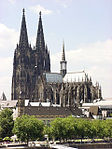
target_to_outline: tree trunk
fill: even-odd
[[[27,147],[28,145],[29,139],[27,139]]]

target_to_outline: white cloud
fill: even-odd
[[[3,76],[5,77],[0,77],[0,97],[1,97],[3,92],[4,92],[8,100],[11,100],[11,77],[9,76]]]
[[[52,13],[52,10],[47,9],[40,5],[38,5],[30,7],[30,11],[31,10],[36,13],[39,13],[41,11],[43,15],[47,15]]]
[[[11,4],[15,4],[16,0],[8,0]]]
[[[7,72],[10,72],[12,69],[12,59],[14,58],[10,57],[6,57],[4,58],[0,58],[0,73],[1,71],[0,75],[1,77],[1,73],[5,72],[3,73]]]
[[[16,46],[16,44],[18,40],[19,35],[17,31],[13,29],[9,28],[5,25],[4,24],[0,24],[0,97],[3,91],[5,92],[8,99],[10,99],[11,89],[11,82],[12,70],[13,64],[12,65],[13,58],[9,56],[11,55],[12,56],[14,52],[14,50]]]
[[[75,50],[66,51],[66,57],[68,64],[68,71],[70,71],[75,72],[80,70],[84,70],[92,76],[94,83],[96,82],[94,81],[99,81],[103,89],[103,93],[104,97],[112,97],[112,90],[111,92],[112,86],[112,49],[112,40],[107,40],[103,42],[100,42],[93,43],[86,45],[82,46]],[[55,71],[57,70],[54,70],[58,68],[58,70],[60,69],[59,66],[59,61],[61,58],[61,53],[58,53],[51,56],[52,64],[52,70]]]
[[[13,58],[11,57],[9,57],[5,58],[0,58],[0,98],[3,92],[6,94],[7,99],[10,99],[11,95],[10,96],[11,92],[11,82],[12,70],[13,62],[12,64]]]
[[[16,44],[18,40],[18,36],[19,36],[17,31],[16,31],[13,29],[8,28],[8,27],[3,24],[0,24],[0,50],[1,56],[5,55],[3,54],[8,55],[6,54],[12,52],[10,51],[14,49]]]
[[[57,4],[58,3],[65,8],[66,8],[70,5],[73,0],[56,0]]]

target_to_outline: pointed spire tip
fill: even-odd
[[[27,45],[28,47],[28,40],[27,31],[25,17],[25,9],[23,7],[23,12],[21,26],[20,37],[19,42],[19,46],[26,46]],[[26,44],[23,44],[24,43]]]
[[[39,13],[39,14],[41,18],[41,10]]]
[[[62,60],[65,61],[65,50],[64,41],[63,43],[63,47],[62,56]]]
[[[23,15],[25,15],[25,9],[23,7]]]

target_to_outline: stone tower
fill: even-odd
[[[13,67],[12,86],[11,100],[26,99],[35,100],[38,96],[37,86],[38,84],[38,78],[41,77],[44,72],[50,72],[50,56],[48,51],[47,44],[45,47],[45,44],[43,30],[41,15],[41,11],[40,14],[38,26],[37,36],[36,40],[36,44],[33,50],[30,44],[29,46],[28,39],[27,30],[26,26],[25,15],[25,10],[23,9],[22,21],[21,26],[19,43],[16,48],[14,54]]]
[[[63,78],[67,72],[67,62],[65,58],[65,50],[64,41],[63,43],[63,47],[62,56],[62,60],[60,62],[60,73],[62,74]]]
[[[25,11],[23,8],[23,13],[21,27],[20,35],[19,44],[18,43],[14,53],[13,68],[12,85],[12,90],[11,99],[14,100],[21,98],[29,98],[28,93],[29,95],[29,88],[30,84],[29,77],[30,64],[30,60],[31,50],[32,50],[30,46],[29,47],[27,32],[25,17]]]
[[[38,64],[37,67],[38,71],[38,75],[40,75],[44,72],[50,72],[50,59],[48,50],[47,45],[45,46],[44,36],[42,22],[41,16],[41,12],[38,14],[40,15],[39,19],[38,28],[36,42],[35,51],[36,49],[35,54],[35,58],[36,62],[35,64],[39,63]]]

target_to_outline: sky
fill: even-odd
[[[4,91],[8,100],[10,100],[11,96],[11,84],[13,68],[13,58],[14,52],[16,45],[19,41],[20,30],[22,15],[22,9],[25,8],[26,23],[27,27],[29,43],[31,43],[32,47],[35,46],[39,15],[39,11],[43,12],[42,13],[43,29],[44,29],[45,41],[47,44],[50,51],[51,63],[51,70],[54,72],[60,72],[60,63],[62,52],[62,46],[64,40],[65,46],[67,65],[67,72],[75,72],[84,70],[88,75],[92,77],[93,83],[94,85],[97,81],[101,85],[102,89],[103,98],[112,98],[112,8],[112,0],[1,0],[0,3],[0,97]]]

